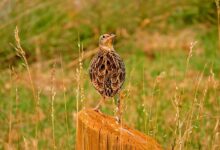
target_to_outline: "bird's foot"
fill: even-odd
[[[99,107],[95,107],[94,109],[93,107],[93,110],[101,114],[103,112],[101,112]]]
[[[119,116],[117,116],[115,117],[116,121],[116,124],[120,124],[121,122],[121,120]]]

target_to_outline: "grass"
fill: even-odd
[[[123,119],[127,124],[153,137],[166,149],[209,149],[214,150],[220,148],[219,137],[219,120],[220,113],[219,82],[220,60],[218,46],[217,10],[214,2],[191,0],[187,0],[180,3],[172,0],[164,4],[157,0],[148,2],[142,1],[123,0],[119,2],[115,0],[108,2],[104,0],[98,3],[94,1],[82,2],[62,1],[54,0],[54,2],[38,0],[31,2],[27,0],[22,0],[10,3],[6,1],[0,2],[0,8],[3,6],[0,12],[0,60],[1,64],[0,69],[0,125],[0,149],[75,149],[76,113],[83,108],[94,107],[100,98],[90,83],[88,75],[88,67],[94,50],[97,46],[99,35],[106,32],[115,32],[118,36],[115,45],[117,52],[121,55],[125,62],[127,74],[123,92],[125,95]],[[114,103],[110,100],[103,108],[103,112],[113,115]],[[190,43],[197,41],[196,45],[190,49]],[[17,24],[20,34],[17,30],[14,38],[14,31]]]

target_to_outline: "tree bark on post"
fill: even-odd
[[[79,150],[162,150],[162,147],[152,138],[136,130],[131,128],[124,124],[117,124],[115,118],[102,114],[90,109],[86,109],[81,111],[77,114],[78,119],[77,124],[77,130],[76,149]]]

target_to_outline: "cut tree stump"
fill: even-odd
[[[76,115],[78,115],[76,147],[77,150],[162,150],[162,147],[152,138],[136,130],[131,128],[124,124],[117,124],[115,118],[102,114],[90,109],[86,109],[81,111]]]

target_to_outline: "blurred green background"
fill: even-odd
[[[37,0],[33,1],[27,0],[0,0],[0,7],[0,102],[0,149],[55,149],[75,149],[75,125],[77,109],[77,100],[79,104],[79,109],[93,107],[98,103],[100,96],[94,89],[90,83],[88,75],[88,69],[89,63],[97,48],[99,36],[104,33],[115,33],[117,37],[115,44],[115,48],[125,62],[127,75],[123,91],[125,95],[124,102],[124,112],[123,116],[125,123],[153,137],[166,149],[214,149],[220,149],[220,123],[220,93],[219,80],[220,62],[218,42],[218,21],[216,4],[214,0],[186,0],[182,1],[172,0],[168,1],[152,0],[104,0],[100,1],[96,0]],[[18,27],[21,44],[26,53],[26,57],[30,71],[32,83],[24,60],[17,55],[15,50],[16,44],[14,33],[16,26]],[[103,112],[113,115],[115,106],[112,100],[102,108]],[[81,66],[78,61],[80,57]]]

